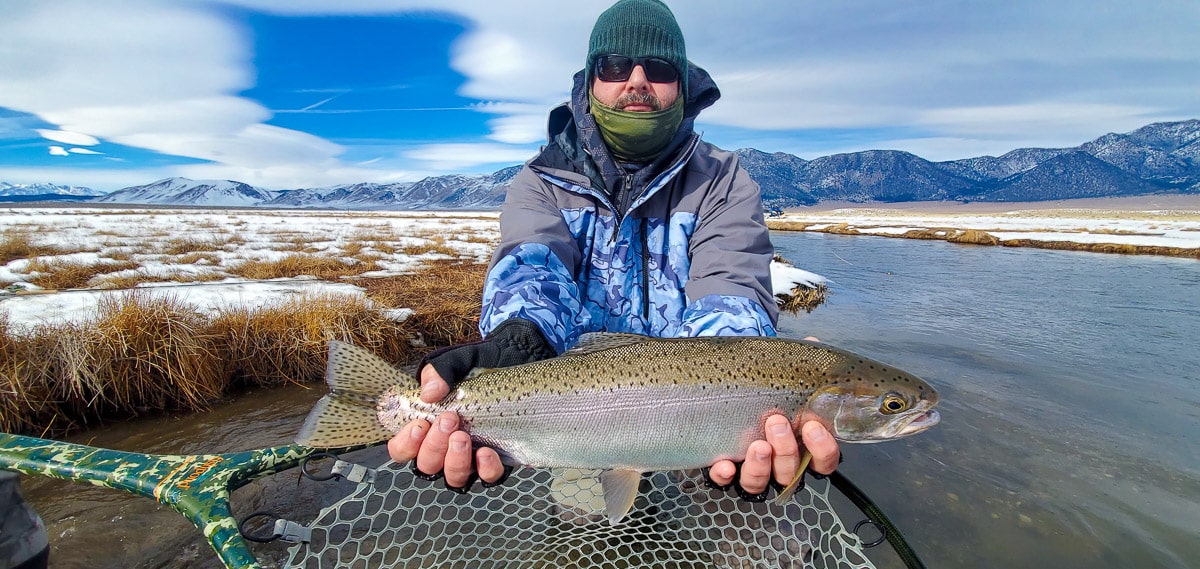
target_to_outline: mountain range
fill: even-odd
[[[1200,193],[1200,120],[1155,123],[1124,134],[1108,134],[1074,148],[1021,148],[997,157],[988,156],[935,163],[904,151],[874,150],[833,155],[807,160],[785,153],[767,153],[753,149],[738,149],[739,162],[761,186],[765,206],[781,208],[827,201],[870,202],[937,201],[1033,201],[1171,193]],[[451,175],[432,177],[416,182],[384,184],[362,183],[320,188],[268,190],[233,181],[195,181],[184,178],[170,178],[92,198],[98,191],[40,184],[41,189],[65,188],[62,192],[47,193],[107,203],[294,208],[387,209],[497,209],[503,201],[505,190],[521,166],[512,166],[487,175]],[[27,199],[32,187],[0,183],[0,202]]]

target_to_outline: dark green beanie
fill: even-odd
[[[668,7],[659,0],[620,0],[601,14],[598,18],[591,34],[587,59],[588,78],[592,78],[594,64],[598,56],[608,54],[618,54],[636,58],[643,57],[656,57],[670,62],[680,75],[680,95],[686,98],[688,65],[683,35],[674,16]]]

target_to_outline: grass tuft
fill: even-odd
[[[265,280],[279,278],[292,278],[300,276],[312,276],[324,279],[335,279],[343,276],[356,275],[371,271],[378,270],[378,265],[372,261],[364,262],[350,262],[340,259],[323,256],[300,254],[292,254],[277,260],[265,261],[247,261],[228,269],[231,274],[254,280]]]

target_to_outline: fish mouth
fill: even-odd
[[[918,433],[928,429],[936,425],[940,422],[940,415],[936,409],[931,409],[916,416],[904,426],[897,435],[902,437]]]

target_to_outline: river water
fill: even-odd
[[[1195,442],[1200,419],[1200,264],[1193,260],[953,245],[946,242],[779,232],[773,236],[778,251],[796,265],[831,278],[829,301],[812,313],[781,319],[781,335],[808,336],[893,364],[928,380],[941,392],[942,425],[916,437],[877,445],[845,445],[843,470],[889,514],[930,568],[1051,567],[1058,569],[1106,567],[1200,567],[1200,443]],[[26,490],[50,527],[54,567],[220,567],[183,517],[146,499],[87,485],[27,478]],[[72,437],[74,442],[141,452],[215,453],[286,444],[323,388],[288,386],[245,394],[205,414],[137,420]],[[349,490],[348,485],[320,487],[285,473],[234,494],[235,515],[266,507],[291,512],[293,519],[311,519],[316,510]]]

